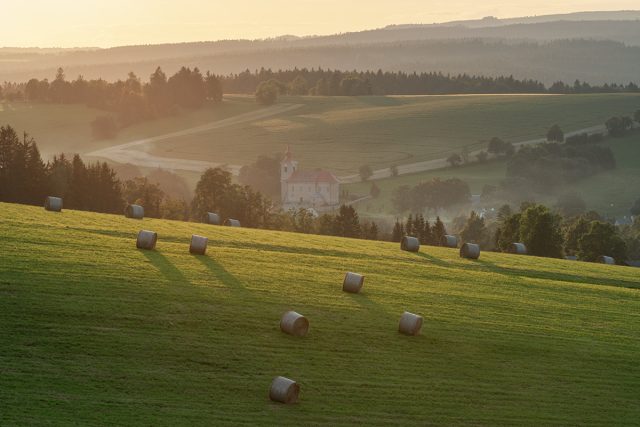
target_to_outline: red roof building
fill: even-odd
[[[294,160],[290,147],[288,147],[281,163],[281,188],[282,204],[285,209],[312,208],[317,211],[330,210],[339,206],[339,181],[331,172],[320,169],[310,171],[306,171],[298,169],[298,162]]]

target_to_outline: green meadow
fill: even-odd
[[[460,259],[456,250],[423,246],[419,253],[402,252],[397,244],[149,219],[131,221],[121,216],[72,211],[52,213],[39,208],[0,203],[0,425],[399,425],[636,425],[640,416],[640,339],[640,277],[637,269],[485,252],[478,261]],[[300,403],[288,406],[268,401],[269,384],[277,374],[289,377],[301,383]],[[279,332],[279,316],[291,308],[309,317],[310,335],[298,339]],[[409,337],[397,333],[398,320],[404,310],[425,316],[421,336]],[[366,274],[363,292],[355,295],[341,292],[342,278],[347,270]],[[135,239],[140,228],[159,232],[156,251],[136,250]],[[207,255],[194,257],[187,250],[193,233],[210,237]]]

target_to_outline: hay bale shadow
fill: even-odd
[[[436,265],[443,267],[451,267],[451,264],[448,262],[435,257],[434,256],[427,253],[422,252],[418,252],[417,255],[428,260],[430,262]]]
[[[173,283],[177,283],[191,285],[190,281],[186,277],[168,258],[158,251],[151,251],[140,249],[137,250],[144,255],[151,264],[155,266],[162,275],[169,281]]]
[[[584,276],[575,275],[557,272],[550,272],[534,270],[503,267],[499,266],[492,262],[485,260],[478,260],[477,264],[482,265],[484,270],[486,270],[513,278],[522,277],[537,279],[548,280],[580,284],[592,284],[619,287],[623,287],[633,289],[640,289],[640,281],[636,282],[618,279],[606,279],[584,275]]]
[[[225,269],[223,265],[211,258],[205,255],[195,255],[194,257],[199,261],[210,271],[227,287],[234,292],[241,294],[245,297],[251,296],[251,292],[245,287],[242,281],[235,277],[232,273]]]

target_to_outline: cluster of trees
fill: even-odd
[[[271,156],[260,155],[254,163],[248,164],[241,167],[239,174],[238,179],[241,184],[249,186],[266,196],[273,199],[278,199],[281,197],[280,166],[281,158],[279,154]]]
[[[559,81],[552,84],[548,89],[548,93],[561,94],[573,94],[596,93],[606,93],[629,92],[639,92],[640,88],[635,83],[631,82],[625,85],[613,83],[611,84],[597,85],[593,86],[586,82],[582,82],[579,80],[575,80],[573,85],[569,85]]]
[[[159,66],[150,77],[148,82],[142,82],[140,78],[133,73],[129,73],[126,80],[120,80],[110,83],[104,80],[85,80],[81,75],[72,81],[68,81],[62,68],[58,69],[55,79],[51,82],[47,79],[31,79],[24,86],[24,95],[27,100],[39,102],[66,103],[66,104],[81,103],[110,112],[114,115],[99,116],[92,124],[93,135],[99,138],[113,137],[119,128],[144,120],[167,115],[174,114],[178,107],[191,108],[201,108],[207,99],[216,102],[222,101],[222,87],[218,78],[209,72],[204,75],[196,68],[192,69],[184,67],[168,78]]]
[[[524,202],[518,212],[513,212],[509,205],[505,205],[500,208],[495,222],[487,224],[484,217],[473,211],[466,217],[462,217],[452,225],[457,228],[462,242],[479,243],[484,249],[508,252],[513,242],[525,243],[529,255],[559,258],[566,255],[576,255],[580,260],[594,262],[604,255],[614,257],[619,264],[623,264],[627,259],[640,257],[640,219],[636,219],[633,225],[623,229],[603,220],[597,213],[591,212],[565,217],[542,205]],[[436,246],[441,245],[442,238],[447,232],[439,216],[432,225],[421,215],[409,216],[405,223],[397,219],[392,234],[392,241],[399,242],[403,236],[410,235],[419,238],[421,243]]]
[[[461,180],[456,178],[441,180],[437,177],[432,180],[420,183],[413,187],[406,185],[400,186],[395,190],[391,201],[398,212],[422,212],[429,210],[436,212],[441,209],[457,205],[461,205],[469,203],[470,197],[470,190],[468,184]]]
[[[617,137],[625,135],[628,131],[632,129],[634,125],[634,119],[628,116],[615,116],[608,119],[605,123],[607,130],[608,134],[612,136]],[[635,121],[640,122],[640,109],[634,113]]]
[[[605,222],[596,212],[590,212],[577,216],[565,218],[542,205],[524,205],[520,212],[511,213],[508,206],[503,207],[499,225],[495,235],[495,243],[498,250],[506,251],[512,242],[523,242],[527,247],[528,253],[532,255],[558,258],[564,255],[576,255],[580,260],[595,262],[603,255],[612,256],[620,265],[628,259],[627,246],[617,227],[611,223]]]
[[[70,208],[104,212],[117,212],[122,210],[123,206],[121,185],[114,171],[105,163],[85,164],[77,154],[70,161],[65,155],[55,156],[52,161],[44,164],[35,141],[25,133],[20,138],[12,127],[4,126],[0,128],[0,201],[28,204],[42,204],[47,194],[64,197],[66,206]]]
[[[24,132],[21,138],[11,126],[2,126],[0,130],[0,201],[26,204],[41,205],[47,195],[62,197],[66,208],[106,213],[121,213],[128,202],[145,205],[145,215],[152,217],[176,219],[188,219],[189,213],[188,204],[182,199],[168,197],[158,184],[147,178],[135,177],[124,182],[119,179],[115,171],[105,162],[85,163],[77,153],[71,159],[64,154],[54,156],[52,160],[46,163],[42,159],[36,142]],[[160,175],[169,173],[159,171]]]
[[[397,218],[392,231],[391,240],[394,242],[400,242],[404,236],[408,235],[418,238],[421,244],[436,246],[441,246],[444,237],[447,233],[445,225],[438,216],[433,224],[430,224],[428,220],[421,213],[414,216],[410,214],[404,223]]]
[[[610,170],[616,168],[616,162],[613,153],[610,148],[597,145],[572,145],[556,143],[544,143],[533,146],[525,146],[521,148],[510,159],[507,165],[507,184],[518,186],[527,185],[539,190],[546,190],[587,177],[591,176],[604,170]]]
[[[247,70],[241,73],[220,77],[225,93],[255,93],[262,82],[276,82],[280,94],[333,96],[338,95],[399,95],[471,93],[588,93],[639,92],[638,86],[632,83],[627,85],[609,84],[594,86],[577,81],[572,86],[559,81],[547,88],[540,82],[533,80],[518,80],[511,76],[491,77],[463,74],[453,75],[434,72],[417,73],[372,71],[343,71],[318,68],[308,68],[275,71],[263,68],[254,72]]]

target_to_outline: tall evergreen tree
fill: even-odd
[[[432,235],[433,243],[436,245],[440,245],[443,243],[441,243],[445,235],[447,234],[446,229],[444,224],[441,220],[439,216],[438,216],[434,225],[432,229]]]

